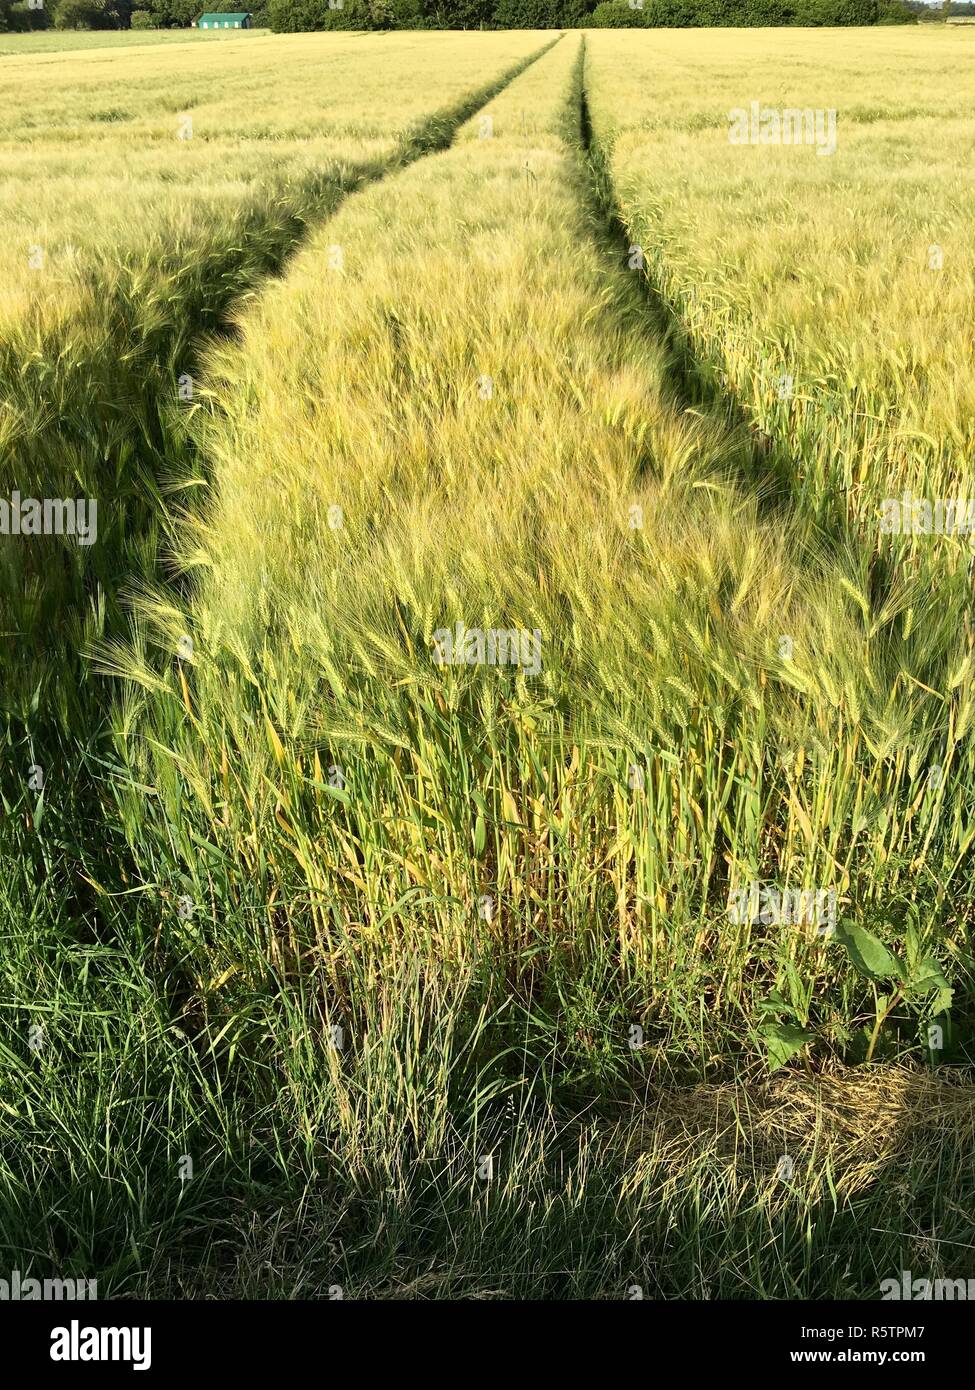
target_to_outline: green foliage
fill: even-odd
[[[628,0],[603,0],[591,10],[588,0],[390,0],[381,10],[367,0],[346,0],[343,11],[329,9],[328,0],[268,0],[267,21],[276,32],[294,32],[321,29],[402,27],[423,28],[564,28],[585,26],[599,28],[688,27],[754,27],[790,25],[868,25],[878,22],[878,0],[739,0],[647,0],[631,5]]]
[[[26,0],[0,0],[0,32],[29,32],[45,29],[48,24],[48,11],[44,9],[39,10],[29,7]]]
[[[516,29],[533,29],[564,28],[577,26],[582,22],[585,11],[581,0],[496,0],[493,10],[492,21],[494,27]]]
[[[892,955],[877,937],[859,925],[851,922],[843,925],[836,933],[836,940],[845,947],[858,971],[866,979],[877,981],[896,975],[898,971],[897,963]]]
[[[129,27],[133,6],[133,0],[52,0],[53,10],[53,26],[57,29],[121,29]]]
[[[424,27],[423,7],[423,0],[389,0],[391,20],[390,27],[407,30],[420,29]]]
[[[269,27],[275,32],[297,32],[321,30],[351,30],[375,27],[372,22],[368,0],[343,0],[340,9],[337,0],[331,7],[327,0],[268,0],[267,19]]]
[[[106,0],[59,0],[54,15],[54,27],[60,29],[74,28],[83,29],[110,27],[106,6]]]
[[[769,1067],[773,1072],[783,1067],[810,1042],[816,1037],[814,1033],[790,1023],[775,1021],[765,1025],[761,1031],[767,1050]]]
[[[417,26],[428,29],[477,29],[491,27],[494,0],[417,0],[420,17]]]
[[[198,15],[203,12],[204,6],[202,0],[152,0],[152,13],[154,25],[161,28],[186,27],[193,23]]]
[[[921,935],[913,921],[907,928],[905,935],[905,953],[903,957],[895,956],[876,934],[855,922],[845,922],[837,931],[836,940],[847,952],[861,977],[875,986],[891,981],[889,994],[875,994],[875,1020],[873,1030],[869,1034],[865,1060],[870,1061],[880,1037],[883,1026],[898,1005],[914,1006],[928,1017],[947,1015],[954,997],[954,990],[945,977],[940,963],[932,953],[924,949]],[[887,934],[893,934],[894,928],[887,922]]]
[[[630,5],[626,0],[602,0],[596,6],[588,20],[589,26],[597,28],[627,28],[644,27],[650,22],[648,6],[652,0],[641,0],[639,7]]]
[[[631,8],[626,0],[601,0],[587,21],[591,27],[627,28],[646,27],[680,28],[685,27],[772,27],[792,24],[837,26],[848,24],[867,25],[877,22],[876,0],[740,0],[657,0],[644,0],[640,8]]]
[[[794,0],[794,21],[795,25],[816,27],[869,26],[878,23],[879,11],[879,0]]]
[[[916,22],[916,15],[900,0],[817,0],[653,0],[631,5],[628,0],[603,0],[592,9],[589,0],[342,0],[341,7],[326,0],[257,0],[251,9],[253,27],[269,26],[276,32],[369,29],[475,28],[484,27],[537,29],[588,26],[598,28],[803,25],[887,24]],[[132,0],[52,0],[48,10],[30,10],[24,0],[0,0],[0,30],[22,30],[46,28],[49,12],[57,29],[186,27],[193,24],[201,11],[199,0],[152,0],[151,8],[132,10]],[[223,0],[211,7],[217,12],[233,11],[237,0]]]
[[[919,22],[917,14],[902,0],[881,0],[878,19],[878,23],[882,25],[915,24]]]

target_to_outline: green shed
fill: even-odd
[[[232,13],[209,13],[201,15],[197,27],[203,29],[225,29],[229,28],[238,29],[251,27],[251,12],[234,12]]]

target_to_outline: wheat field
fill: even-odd
[[[881,530],[885,498],[962,496],[972,454],[972,120],[960,113],[971,36],[943,31],[750,31],[321,35],[126,48],[5,57],[0,336],[0,494],[98,498],[98,541],[0,535],[4,628],[3,951],[0,955],[0,1245],[96,1272],[116,1295],[276,1297],[483,1298],[684,1298],[869,1298],[911,1261],[910,1228],[923,1225],[938,1273],[972,1237],[971,953],[975,674],[966,538]],[[729,111],[756,103],[836,113],[835,151],[729,141]],[[189,1154],[194,1180],[171,1180]]]

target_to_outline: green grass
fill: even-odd
[[[627,1298],[635,1284],[649,1297],[877,1297],[881,1280],[906,1267],[956,1275],[959,1246],[971,1240],[971,1087],[897,1070],[770,1086],[757,1078],[674,1093],[654,1085],[615,1114],[565,1109],[557,1037],[535,1019],[485,1016],[482,983],[466,976],[447,984],[413,967],[353,981],[357,1005],[339,1013],[346,1031],[342,1053],[329,1051],[311,973],[301,986],[269,975],[231,1009],[173,1008],[181,986],[158,964],[150,918],[140,936],[128,911],[117,922],[126,947],[80,946],[73,930],[23,929],[3,958],[5,996],[58,999],[43,1052],[28,1059],[18,1049],[16,1119],[3,1107],[4,1154],[0,1239],[21,1268],[98,1276],[100,1296],[322,1298],[337,1284],[348,1298]],[[489,1152],[495,1161],[491,1183],[478,1179],[478,1162]],[[791,1180],[776,1177],[784,1152],[795,1161]],[[183,1156],[193,1159],[192,1180],[179,1181]]]
[[[0,57],[33,54],[73,53],[101,49],[126,49],[175,45],[188,42],[223,41],[230,39],[252,39],[271,36],[267,29],[203,31],[196,29],[179,29],[99,31],[51,30],[26,33],[0,33]]]

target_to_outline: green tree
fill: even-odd
[[[588,21],[592,27],[627,28],[646,27],[649,22],[650,0],[644,0],[640,6],[630,6],[627,0],[602,0],[602,3],[597,4]]]
[[[492,22],[499,28],[536,29],[569,27],[583,23],[584,7],[572,0],[503,0],[496,0]],[[634,14],[640,13],[636,10],[627,12]],[[637,18],[634,23],[641,22]]]
[[[878,22],[882,25],[907,24],[918,24],[918,15],[901,0],[885,0],[881,5]]]
[[[186,27],[192,24],[205,7],[200,0],[152,0],[152,13],[154,24],[159,28]]]
[[[44,8],[33,8],[27,4],[27,0],[0,0],[0,31],[24,32],[45,29],[49,22],[49,11]]]
[[[54,27],[60,30],[69,29],[92,29],[112,27],[107,8],[106,0],[59,0],[54,15]]]

